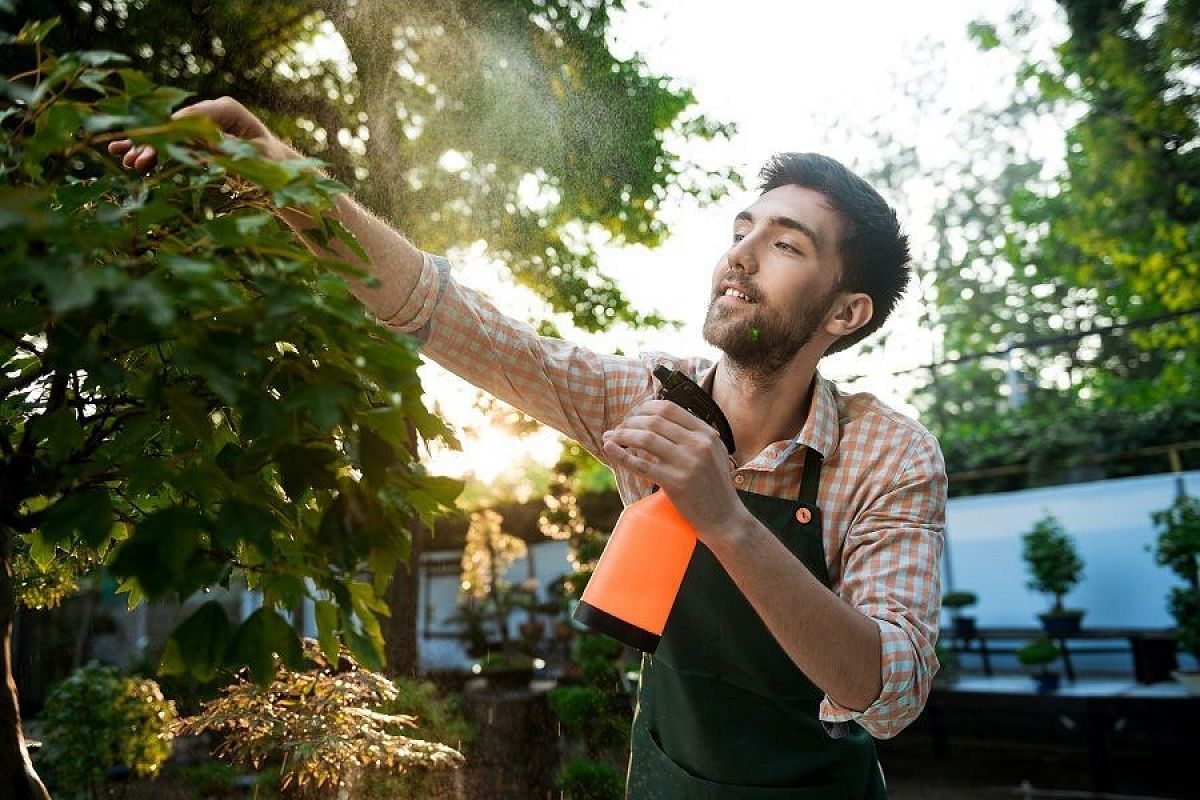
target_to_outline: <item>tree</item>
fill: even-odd
[[[658,313],[634,309],[618,286],[597,268],[596,252],[601,243],[656,245],[666,232],[657,214],[663,203],[684,197],[717,198],[734,179],[732,172],[707,172],[681,158],[668,144],[669,136],[709,139],[733,130],[693,111],[694,95],[668,78],[651,74],[639,59],[614,57],[607,44],[613,16],[623,0],[461,0],[451,3],[394,3],[347,0],[209,0],[185,3],[168,0],[141,0],[135,3],[61,3],[50,0],[15,0],[18,15],[63,16],[48,42],[62,49],[106,48],[128,54],[152,78],[191,90],[201,97],[235,95],[302,151],[329,161],[333,176],[350,186],[358,198],[431,251],[476,247],[506,266],[516,281],[546,300],[550,312],[563,314],[582,331],[604,330],[614,324],[653,326],[668,324]],[[400,566],[388,601],[397,611],[389,623],[389,658],[400,673],[415,668],[416,586],[412,571]],[[547,319],[535,321],[541,332],[557,336],[557,328]]]
[[[1013,82],[956,122],[952,145],[930,152],[902,144],[893,113],[882,118],[875,137],[884,156],[873,172],[898,195],[933,197],[928,236],[919,237],[915,258],[924,326],[937,332],[936,367],[913,396],[942,442],[951,474],[974,477],[951,482],[956,492],[1013,489],[1032,484],[1168,468],[1165,457],[1154,463],[1126,455],[1141,449],[1195,438],[1197,373],[1195,271],[1196,120],[1195,60],[1196,3],[1169,3],[1155,16],[1141,4],[1062,2],[1067,40],[1042,54],[1048,22],[1021,12],[1000,23],[975,22],[969,31],[988,58],[1007,59]],[[902,89],[926,125],[944,116],[938,75],[949,65],[936,58]],[[1062,156],[1037,145],[1051,120],[1064,131]]]
[[[1025,235],[1014,252],[1029,258],[1035,256],[1072,285],[1089,290],[1096,317],[1120,322],[1171,312],[1189,312],[1200,307],[1200,154],[1196,148],[1200,127],[1200,98],[1195,70],[1200,60],[1200,4],[1192,0],[1174,0],[1153,11],[1145,3],[1116,0],[1060,0],[1071,35],[1057,48],[1057,61],[1032,68],[1048,98],[1076,104],[1083,112],[1067,134],[1066,169],[1052,185],[1021,197],[1015,215]],[[1173,321],[1106,342],[1094,359],[1095,370],[1089,377],[1093,396],[1099,405],[1146,408],[1162,401],[1198,393],[1200,317],[1185,313]]]
[[[272,212],[288,204],[319,213],[344,186],[316,174],[309,162],[266,162],[249,143],[222,139],[208,120],[168,120],[187,92],[153,84],[112,51],[49,53],[42,44],[54,21],[30,24],[5,42],[7,62],[28,65],[0,82],[0,630],[0,670],[8,690],[0,693],[0,786],[17,799],[46,797],[25,755],[9,659],[13,601],[13,554],[48,570],[104,564],[131,600],[188,597],[239,578],[263,596],[263,607],[238,624],[215,601],[203,604],[172,633],[160,669],[210,679],[219,668],[245,666],[260,683],[274,676],[277,656],[293,667],[301,658],[299,638],[278,611],[312,599],[323,652],[334,655],[343,641],[363,664],[375,670],[382,663],[381,596],[411,540],[404,520],[448,510],[459,482],[425,475],[410,429],[425,441],[452,437],[423,405],[414,344],[375,323],[350,294],[344,279],[357,270],[306,250]],[[103,150],[106,142],[132,134],[170,156],[173,163],[146,177],[127,172]],[[344,229],[325,218],[314,237],[358,246]]]

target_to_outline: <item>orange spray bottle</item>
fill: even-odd
[[[697,542],[696,533],[673,506],[663,491],[655,491],[624,509],[586,587],[574,616],[577,621],[645,652],[653,653],[659,642]],[[701,387],[681,372],[660,366],[653,371],[663,387],[657,397],[675,402],[716,429],[730,454],[736,449],[731,428],[720,408]]]

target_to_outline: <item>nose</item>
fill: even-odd
[[[751,241],[752,236],[744,236],[743,238],[733,243],[726,253],[727,264],[731,270],[737,268],[749,274],[757,271],[757,261]]]

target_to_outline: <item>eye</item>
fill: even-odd
[[[733,235],[733,243],[737,243],[741,241],[745,238],[744,234],[735,232]]]
[[[779,248],[793,253],[800,254],[799,250],[786,242],[779,242],[775,245]]]

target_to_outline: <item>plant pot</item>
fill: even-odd
[[[1179,669],[1177,654],[1178,644],[1174,637],[1149,635],[1133,635],[1130,639],[1133,654],[1135,681],[1141,684],[1151,684],[1171,680],[1173,672]]]
[[[1034,673],[1033,678],[1035,686],[1035,691],[1040,694],[1057,691],[1060,685],[1060,675],[1055,672]]]
[[[1048,636],[1052,638],[1065,638],[1079,633],[1081,626],[1081,620],[1085,613],[1083,610],[1065,610],[1060,612],[1049,612],[1038,616]]]
[[[1183,685],[1188,694],[1192,696],[1200,696],[1200,670],[1176,670],[1171,673],[1173,678],[1178,682]]]
[[[486,678],[489,688],[503,690],[522,689],[528,687],[533,678],[534,670],[530,668],[522,668],[518,669],[505,669],[487,670],[481,674]]]
[[[967,616],[955,616],[952,618],[955,638],[962,640],[971,640],[977,637],[978,633],[975,618]]]

